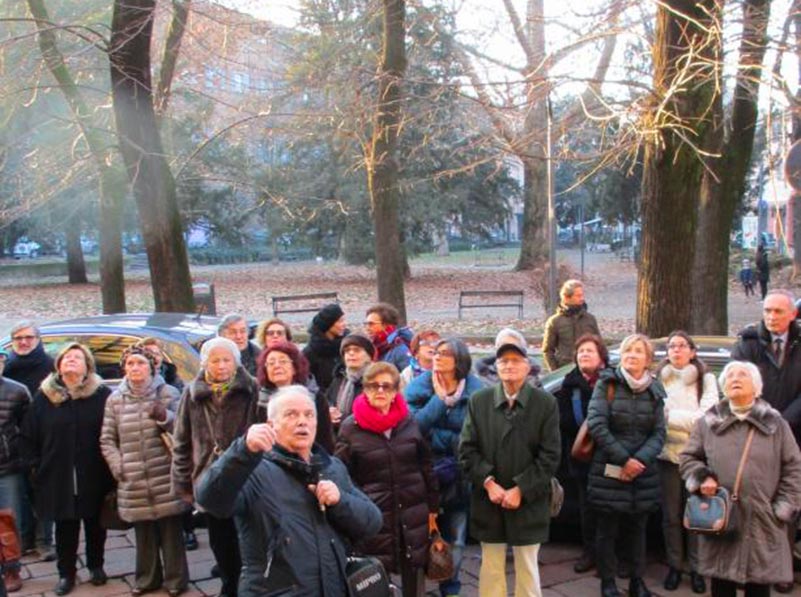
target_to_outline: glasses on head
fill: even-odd
[[[394,390],[397,386],[393,383],[381,382],[369,382],[364,384],[364,389],[371,392],[381,391],[385,392]]]
[[[286,335],[284,330],[283,329],[279,329],[277,330],[268,330],[265,332],[265,336],[276,337],[283,337]]]
[[[681,350],[690,348],[690,345],[684,342],[672,343],[672,342],[667,345],[668,350]]]
[[[269,367],[284,366],[292,365],[292,361],[289,359],[277,359],[273,360],[267,360],[265,364]]]
[[[32,341],[36,339],[36,335],[18,335],[11,338],[13,342]]]
[[[429,341],[424,340],[419,343],[419,346],[424,347],[436,347],[439,342],[439,340],[427,340]]]

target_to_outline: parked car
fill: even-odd
[[[717,375],[731,359],[730,353],[736,341],[736,337],[718,336],[692,336],[698,348],[697,355]],[[580,520],[578,494],[567,469],[568,454],[562,454],[561,462],[556,476],[565,489],[565,502],[556,522],[562,525],[577,525]],[[559,390],[566,375],[572,369],[574,365],[567,365],[541,377],[542,388],[551,393],[555,393]],[[653,340],[655,351],[654,363],[660,362],[667,354],[667,338],[663,337]],[[619,346],[610,347],[610,365],[615,366],[620,362]]]
[[[72,342],[79,342],[87,346],[95,357],[98,373],[113,387],[123,378],[119,363],[122,352],[128,347],[146,337],[152,336],[161,340],[165,348],[165,358],[176,366],[178,376],[186,382],[194,378],[199,368],[199,350],[204,341],[216,335],[219,318],[189,314],[165,313],[136,313],[94,316],[47,323],[39,326],[45,350],[53,356],[63,347]],[[0,340],[0,345],[9,350],[11,343],[10,336]]]
[[[34,259],[40,255],[41,245],[37,242],[28,240],[26,237],[22,237],[13,247],[13,255],[15,259],[28,258]]]

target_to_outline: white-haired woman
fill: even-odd
[[[788,424],[777,411],[761,398],[762,380],[758,368],[750,362],[734,361],[726,365],[719,378],[725,397],[701,418],[694,427],[687,445],[680,455],[680,470],[689,492],[713,495],[721,485],[732,491],[740,458],[750,431],[754,430],[753,440],[743,471],[738,505],[740,518],[739,531],[734,537],[701,536],[699,542],[699,572],[711,578],[711,593],[713,597],[735,597],[738,584],[744,585],[746,597],[769,596],[771,584],[793,582],[792,556],[787,538],[787,525],[792,524],[801,505],[801,454]]]
[[[172,488],[178,496],[191,503],[193,499],[193,489],[211,465],[234,440],[244,435],[249,426],[257,421],[258,387],[256,381],[241,365],[240,352],[236,344],[228,339],[217,337],[206,342],[201,349],[201,369],[196,377],[185,389],[176,415],[175,440],[172,470]],[[232,518],[218,518],[207,514],[210,545],[220,570],[222,585],[220,596],[235,597],[241,565],[236,528]]]

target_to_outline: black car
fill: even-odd
[[[146,337],[156,337],[163,343],[165,359],[176,366],[178,376],[185,382],[193,379],[200,367],[199,350],[204,341],[216,335],[219,318],[215,317],[172,313],[131,313],[127,314],[102,315],[54,322],[40,325],[41,338],[46,351],[53,356],[67,344],[78,342],[88,347],[95,357],[98,374],[113,386],[123,377],[119,364],[121,355],[125,349]],[[10,337],[6,336],[0,342],[3,347],[10,350],[11,342]]]

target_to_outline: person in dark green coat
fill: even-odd
[[[651,597],[642,579],[645,564],[646,524],[649,513],[657,509],[661,495],[657,461],[665,440],[664,402],[666,395],[661,382],[654,378],[648,368],[653,358],[653,348],[647,336],[633,333],[621,342],[621,366],[602,371],[594,389],[588,408],[587,423],[595,445],[588,481],[588,502],[597,514],[596,549],[598,570],[601,577],[602,597],[620,597],[614,578],[617,566],[615,548],[618,535],[625,532],[629,563],[633,566],[628,595],[632,597]]]
[[[498,348],[496,353],[500,384],[478,391],[470,398],[459,449],[460,463],[472,484],[470,525],[472,535],[481,542],[482,558],[479,580],[479,594],[483,597],[506,596],[505,562],[507,545],[513,546],[515,566],[515,597],[541,595],[537,558],[540,544],[548,539],[550,516],[550,483],[560,460],[559,416],[556,398],[525,383],[530,367],[525,340],[521,337],[511,339]]]

